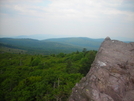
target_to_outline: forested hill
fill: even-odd
[[[5,38],[1,38],[0,41],[0,45],[1,47],[5,47],[19,49],[25,50],[27,53],[32,54],[57,54],[62,52],[64,53],[68,53],[73,52],[79,50],[77,51],[82,51],[82,49],[83,47],[74,46],[60,43],[54,42],[46,42],[38,40],[30,39],[19,39]]]
[[[102,43],[104,39],[103,38],[99,39],[93,39],[85,37],[73,37],[71,38],[59,38],[47,39],[43,41],[48,42],[55,42],[62,43],[70,45],[75,45],[76,46],[83,47],[87,48],[91,50],[98,50],[98,48],[99,48],[101,43]]]
[[[67,101],[68,98],[71,93],[71,91],[74,86],[83,76],[84,75],[86,75],[89,70],[94,59],[97,51],[89,51],[77,52],[79,51],[68,54],[60,53],[56,55],[55,54],[51,55],[37,55],[21,54],[1,53],[0,54],[0,101]]]
[[[25,53],[34,54],[57,54],[62,52],[65,53],[69,53],[77,51],[82,51],[84,47],[85,48],[88,50],[96,50],[98,49],[100,45],[103,40],[104,39],[93,39],[80,37],[78,38],[59,38],[42,40],[28,39],[21,39],[5,38],[0,38],[0,49],[6,47],[6,52],[8,48],[8,50],[17,49],[22,49],[20,50],[27,52]]]

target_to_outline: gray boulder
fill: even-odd
[[[80,82],[76,84],[74,88],[72,89],[72,93],[69,98],[69,101],[134,101],[134,42],[129,43],[125,43],[120,41],[115,40],[111,40],[108,36],[101,45],[94,61],[92,65],[90,70],[86,76],[87,77],[83,77]]]

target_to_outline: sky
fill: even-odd
[[[8,37],[15,36],[28,35],[26,36],[35,35],[50,35],[55,36],[78,37],[101,38],[104,38],[108,36],[112,38],[119,39],[129,40],[134,41],[134,0],[0,0],[0,37]]]

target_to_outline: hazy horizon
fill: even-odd
[[[112,39],[122,40],[129,41],[134,41],[134,0],[80,0],[18,0],[1,0],[0,3],[0,37],[13,37],[22,36],[35,37],[38,39],[44,38],[42,37],[45,36],[45,38],[52,38],[73,37],[85,37],[97,39],[98,38],[105,38],[108,36]]]
[[[81,36],[83,37],[79,36],[81,37],[77,36],[66,36],[64,35],[60,36],[56,35],[58,36],[54,35],[50,35],[38,34],[40,35],[36,34],[34,35],[27,35],[13,36],[2,36],[4,37],[0,36],[0,38],[13,38],[20,39],[27,38],[39,40],[51,39],[60,38],[84,38],[97,39],[105,39],[106,37],[95,38],[87,37]],[[125,41],[129,41],[134,42],[133,38],[129,38],[117,37],[116,38],[110,37],[112,41],[113,40]],[[107,37],[109,37],[108,35]]]

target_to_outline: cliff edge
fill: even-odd
[[[76,84],[74,88],[72,89],[72,93],[69,98],[69,101],[134,101],[134,42],[129,43],[125,43],[120,41],[115,40],[111,40],[108,36],[101,45],[94,61],[92,65],[90,70],[86,76],[87,77],[83,77],[80,82]]]

